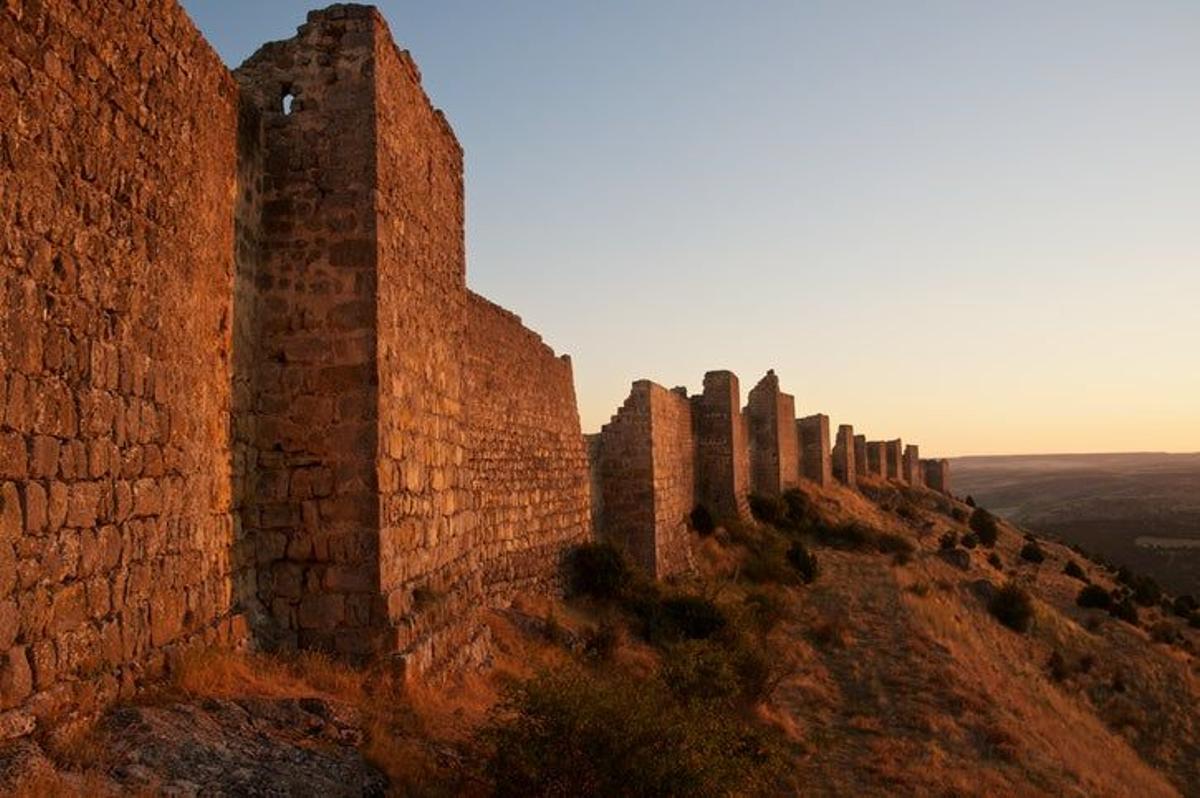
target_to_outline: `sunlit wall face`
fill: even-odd
[[[921,443],[923,454],[1200,449],[1200,4],[1192,2],[788,2],[422,3],[379,1],[397,40],[414,53],[434,102],[445,109],[467,152],[469,279],[472,287],[517,312],[560,351],[573,355],[584,427],[594,431],[616,409],[637,377],[698,389],[705,369],[733,368],[747,387],[773,366],[803,413],[820,411],[873,437],[904,437]],[[290,1],[183,0],[204,33],[234,65],[262,42],[289,36],[308,4]]]

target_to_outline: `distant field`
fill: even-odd
[[[980,504],[1032,530],[1050,534],[1138,571],[1152,575],[1174,592],[1200,594],[1200,454],[1133,453],[1129,454],[968,457],[952,460],[952,480],[955,493],[972,496]]]

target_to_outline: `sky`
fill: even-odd
[[[597,431],[640,378],[699,391],[705,370],[729,369],[740,375],[743,396],[772,367],[804,416],[819,411],[873,439],[901,437],[931,455],[1200,450],[1200,1],[1012,0],[820,0],[574,0],[380,0],[393,34],[420,66],[426,91],[449,118],[466,153],[468,284],[516,313],[560,353],[571,354],[584,432]],[[183,0],[184,6],[225,61],[235,67],[264,41],[291,37],[312,4],[290,0]]]

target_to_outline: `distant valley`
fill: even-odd
[[[1112,562],[1152,576],[1172,592],[1200,595],[1200,454],[1125,453],[1121,454],[963,457],[952,460],[953,488],[957,494],[973,496],[976,502],[1030,530],[1060,537]]]

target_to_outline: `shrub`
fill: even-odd
[[[1029,542],[1024,545],[1020,551],[1020,556],[1023,560],[1034,563],[1042,563],[1045,559],[1045,553],[1036,542]]]
[[[1065,659],[1059,651],[1055,649],[1052,653],[1048,661],[1048,669],[1051,677],[1055,682],[1060,682],[1066,679],[1069,673]]]
[[[786,558],[788,563],[796,572],[805,584],[811,584],[819,574],[819,566],[815,555],[809,552],[803,544],[798,541],[793,541],[787,551]]]
[[[544,674],[510,689],[480,736],[492,752],[484,768],[498,796],[571,795],[715,795],[760,793],[770,781],[781,761],[769,734],[724,708],[720,702],[700,701],[677,703],[658,682],[595,676],[574,668],[556,674]]]
[[[960,542],[963,547],[967,549],[974,549],[979,545],[980,541],[979,537],[974,533],[968,533],[963,535]]]
[[[965,500],[965,503],[969,506],[973,508],[977,506],[975,501],[971,495],[968,495]]]
[[[1138,625],[1139,621],[1139,617],[1136,605],[1127,596],[1120,601],[1113,604],[1109,607],[1109,612],[1112,616],[1132,625]]]
[[[1134,578],[1133,589],[1133,598],[1140,606],[1150,607],[1158,604],[1162,595],[1162,589],[1153,578],[1148,576],[1139,576]]]
[[[994,551],[988,555],[987,562],[1000,571],[1003,567],[1003,563],[998,553]]]
[[[715,520],[710,510],[704,504],[697,504],[689,516],[690,525],[692,529],[702,536],[707,536],[712,534],[716,528]]]
[[[1108,609],[1112,604],[1112,598],[1106,590],[1097,585],[1089,584],[1081,589],[1076,599],[1076,603],[1079,607],[1086,608]]]
[[[958,546],[958,535],[951,531],[942,535],[939,541],[939,548],[944,551],[953,550]]]
[[[662,600],[660,606],[664,617],[671,630],[677,632],[680,637],[693,640],[710,638],[727,626],[727,617],[712,601],[698,596],[680,595]]]
[[[741,692],[736,669],[729,651],[714,642],[705,640],[692,640],[673,645],[666,650],[663,661],[661,675],[668,688],[679,700],[688,701],[731,700]]]
[[[970,529],[976,534],[983,545],[990,548],[996,544],[999,534],[999,528],[995,517],[984,508],[978,507],[972,513],[969,520]]]
[[[818,518],[812,503],[804,492],[795,487],[784,492],[782,497],[786,510],[786,520],[788,525],[795,528],[814,524]]]
[[[601,599],[612,599],[621,594],[631,581],[631,572],[621,552],[609,542],[583,543],[570,552],[568,560],[570,585],[574,593]]]
[[[1021,634],[1028,630],[1032,621],[1034,613],[1032,601],[1028,593],[1016,583],[1009,583],[996,591],[988,606],[989,612],[1003,625]]]
[[[897,560],[907,561],[915,551],[915,545],[906,537],[892,533],[883,533],[878,536],[875,542],[876,549],[883,554],[891,554],[896,556]]]
[[[756,520],[763,524],[777,525],[787,517],[787,506],[780,498],[756,494],[752,494],[748,497],[751,513]]]
[[[592,659],[600,661],[610,661],[621,640],[621,627],[613,621],[605,621],[597,626],[591,628],[585,633],[583,642],[585,655]]]
[[[1088,581],[1088,577],[1082,568],[1073,560],[1069,560],[1064,567],[1063,573],[1073,578],[1086,582]]]
[[[1191,616],[1198,606],[1194,597],[1189,594],[1179,596],[1175,599],[1172,605],[1172,612],[1179,617],[1187,619]]]
[[[1188,621],[1190,627],[1200,629],[1200,611],[1194,611],[1189,618]]]
[[[954,520],[961,523],[967,523],[971,513],[964,509],[959,507],[953,507],[951,511],[951,515]]]
[[[1149,631],[1152,641],[1160,643],[1169,644],[1175,643],[1179,638],[1179,632],[1173,624],[1167,621],[1160,621],[1152,626]]]
[[[833,548],[858,551],[869,549],[875,546],[877,536],[873,529],[857,523],[849,523],[835,526],[818,525],[815,530],[818,541]]]
[[[748,614],[749,619],[760,633],[766,634],[791,615],[789,604],[786,599],[778,590],[760,588],[747,591],[743,602]]]

